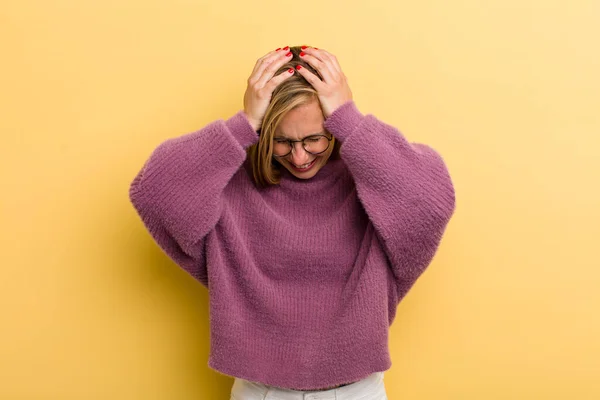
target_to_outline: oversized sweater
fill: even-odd
[[[210,340],[208,367],[227,375],[282,388],[309,390],[357,381],[374,372],[388,370],[391,366],[388,344],[388,332],[398,304],[432,260],[455,207],[455,195],[452,182],[444,162],[438,153],[426,145],[410,143],[398,130],[369,114],[364,116],[351,100],[337,109],[324,123],[324,127],[341,142],[341,159],[328,161],[312,179],[300,180],[283,168],[280,184],[262,188],[254,184],[245,150],[259,139],[242,111],[227,120],[218,120],[195,132],[166,140],[155,149],[131,184],[130,199],[150,234],[171,259],[209,290]]]

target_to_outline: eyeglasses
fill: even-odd
[[[273,142],[273,154],[278,157],[284,157],[290,154],[295,147],[295,142],[301,142],[305,151],[313,155],[321,154],[327,150],[333,137],[328,137],[324,135],[313,135],[307,137],[302,140],[294,140],[275,138]]]

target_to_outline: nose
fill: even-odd
[[[292,151],[290,154],[291,159],[294,164],[299,166],[300,165],[307,163],[310,161],[310,157],[311,155],[303,148],[302,143],[298,142],[294,142],[293,145]]]

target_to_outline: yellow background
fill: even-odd
[[[0,399],[228,399],[233,379],[208,369],[209,333],[207,291],[170,261],[151,240],[128,201],[128,185],[153,149],[163,140],[195,130],[218,118],[228,118],[241,108],[246,81],[256,59],[279,46],[308,44],[334,52],[347,76],[359,109],[398,127],[411,140],[430,144],[445,157],[456,186],[458,208],[434,262],[399,307],[390,338],[393,366],[384,376],[390,399],[600,399],[600,263],[598,253],[600,234],[600,47],[600,2],[545,0],[443,1],[322,1],[204,2],[189,0],[69,1],[13,0],[0,2],[0,124],[1,140]]]

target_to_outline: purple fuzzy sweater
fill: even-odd
[[[209,290],[210,344],[209,367],[224,374],[274,386],[302,390],[317,389],[359,380],[374,372],[388,370],[391,366],[388,344],[388,330],[394,319],[398,304],[432,260],[455,208],[455,192],[447,169],[439,154],[426,145],[409,143],[397,129],[382,122],[372,115],[362,115],[350,100],[335,111],[323,124],[341,143],[341,159],[329,161],[311,180],[299,180],[283,168],[281,184],[260,189],[253,183],[245,149],[258,142],[258,138],[242,111],[227,120],[217,120],[196,132],[167,140],[156,148],[131,184],[130,199],[150,234],[167,255]]]

